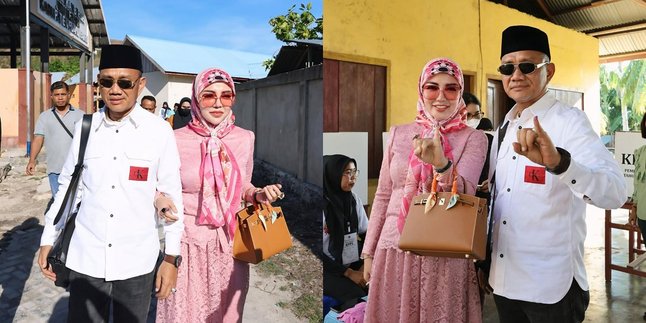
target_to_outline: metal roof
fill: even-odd
[[[589,35],[599,39],[599,57],[602,62],[642,58],[646,58],[646,0],[533,0],[521,1],[499,0],[488,0],[513,8],[531,15],[551,22]]]
[[[24,0],[0,0],[0,53],[7,54],[12,46],[17,47],[17,51],[20,52],[20,34],[21,22],[24,18],[25,9],[24,6]],[[110,43],[102,7],[101,0],[80,0],[87,19],[89,29],[92,37],[93,47],[96,48]],[[73,43],[69,42],[58,35],[56,31],[50,29],[49,40],[50,55],[78,55],[79,49],[73,47]],[[30,24],[32,49],[32,52],[38,51],[41,40],[41,26],[33,19]]]
[[[149,60],[158,70],[165,73],[196,74],[209,67],[218,67],[224,69],[234,78],[256,79],[267,77],[267,72],[262,65],[263,61],[271,57],[267,55],[240,51],[164,40],[132,35],[126,35],[125,44],[133,45],[141,50],[145,59]]]

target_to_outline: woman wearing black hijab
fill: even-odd
[[[353,305],[356,299],[367,295],[366,283],[363,277],[363,260],[359,259],[368,223],[368,219],[361,201],[351,190],[355,183],[358,172],[355,160],[343,155],[325,155],[324,160],[324,191],[326,202],[326,206],[324,210],[323,247],[324,278],[323,283],[324,295],[334,298],[342,304],[353,302],[349,306]]]
[[[183,97],[180,101],[179,107],[174,115],[173,115],[166,120],[171,124],[173,129],[177,129],[181,128],[185,126],[192,120],[191,111],[191,99],[187,97]]]

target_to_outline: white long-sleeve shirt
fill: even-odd
[[[119,123],[107,119],[103,110],[94,114],[84,160],[84,168],[79,186],[79,197],[81,204],[76,220],[76,227],[71,240],[66,265],[70,269],[97,278],[104,278],[108,281],[126,279],[149,273],[153,270],[158,255],[159,239],[154,201],[157,190],[172,199],[178,211],[178,220],[172,224],[164,223],[165,253],[173,255],[180,255],[180,241],[183,230],[183,209],[179,168],[180,162],[174,134],[166,122],[137,106]],[[40,245],[52,245],[60,232],[59,224],[55,229],[53,221],[61,205],[78,158],[81,127],[82,122],[78,122],[71,147],[59,178],[60,188],[50,209],[45,216],[45,225]]]
[[[587,117],[582,111],[559,102],[551,94],[547,94],[516,118],[517,111],[515,107],[507,114],[503,123],[510,122],[498,154],[498,131],[494,137],[491,152],[491,164],[495,166],[495,192],[492,263],[489,281],[496,294],[512,299],[547,304],[553,304],[562,299],[569,290],[573,277],[584,291],[589,289],[583,260],[586,231],[585,214],[586,202],[605,209],[619,208],[627,199],[626,185],[618,165],[592,128]],[[514,152],[511,142],[516,142],[518,128],[534,128],[533,116],[538,116],[538,120],[555,145],[568,151],[571,155],[570,167],[560,175],[550,174],[545,168]]]

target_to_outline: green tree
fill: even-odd
[[[66,57],[52,57],[50,61],[49,68],[50,72],[66,72],[65,79],[67,79],[76,74],[80,72],[80,66],[79,57],[75,56],[68,56]]]
[[[312,6],[309,2],[306,4],[301,4],[298,10],[300,13],[295,10],[296,4],[292,6],[285,15],[280,15],[270,19],[268,24],[272,27],[272,31],[275,35],[277,39],[286,42],[296,39],[322,39],[323,30],[322,25],[322,18],[316,18],[311,12]],[[266,70],[270,70],[275,60],[275,56],[261,63]]]
[[[626,65],[622,61],[616,71],[612,70],[608,71],[607,67],[602,65],[600,71],[601,95],[601,108],[603,115],[602,134],[615,134],[613,133],[620,130],[627,131],[639,131],[639,125],[642,116],[646,111],[646,60],[632,60]]]

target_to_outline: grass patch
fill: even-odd
[[[291,310],[300,317],[304,317],[308,319],[310,323],[317,323],[323,321],[322,310],[322,302],[320,298],[310,294],[302,294],[290,304]]]

